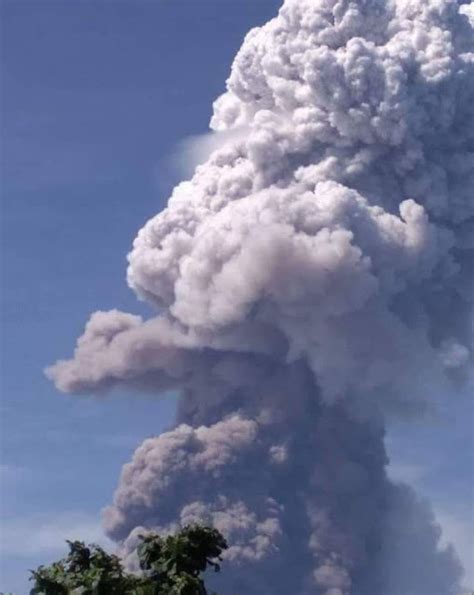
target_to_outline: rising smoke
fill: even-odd
[[[217,585],[223,595],[459,595],[460,567],[453,552],[439,546],[439,530],[427,506],[408,488],[387,479],[383,429],[393,413],[419,410],[437,388],[468,383],[472,354],[474,167],[474,34],[468,18],[473,4],[454,0],[286,0],[276,18],[249,33],[233,65],[226,92],[215,103],[211,126],[220,140],[207,162],[197,168],[193,178],[176,186],[166,208],[139,231],[129,258],[128,281],[139,297],[155,305],[160,314],[149,320],[117,311],[94,312],[71,360],[59,361],[47,371],[62,392],[90,392],[121,386],[158,393],[172,388],[180,392],[177,426],[173,430],[144,442],[124,468],[112,505],[104,512],[107,533],[129,552],[139,531],[155,528],[165,531],[196,519],[216,525],[230,540],[226,569]]]

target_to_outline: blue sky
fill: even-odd
[[[213,100],[222,92],[231,62],[247,30],[272,16],[280,4],[278,0],[150,0],[130,1],[2,0],[2,148],[1,267],[2,331],[1,335],[2,455],[0,466],[2,529],[0,589],[22,595],[27,592],[27,569],[61,556],[65,537],[101,540],[99,509],[109,502],[121,468],[142,438],[158,433],[173,422],[174,395],[158,398],[123,394],[94,398],[61,396],[43,376],[43,368],[58,358],[68,356],[91,311],[115,307],[147,315],[125,284],[126,255],[135,235],[146,219],[162,208],[177,177],[182,140],[206,132]],[[424,425],[400,423],[391,434],[389,444],[394,456],[393,475],[416,484],[440,514],[447,536],[456,541],[465,560],[469,558],[472,521],[472,408],[453,395],[449,419]]]

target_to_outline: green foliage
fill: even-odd
[[[157,535],[153,534],[143,537],[137,551],[141,567],[145,574],[154,584],[159,586],[157,595],[207,595],[206,589],[200,576],[210,565],[216,571],[220,571],[220,565],[214,560],[220,560],[220,555],[227,545],[221,534],[215,529],[197,526],[188,526],[176,535],[170,535],[164,539]]]
[[[70,551],[67,557],[46,567],[42,566],[32,573],[33,587],[29,595],[208,595],[201,575],[209,566],[219,572],[220,567],[217,561],[227,545],[221,534],[215,529],[194,525],[186,527],[176,534],[163,538],[154,533],[140,537],[141,542],[136,550],[142,572],[141,577],[125,573],[117,556],[108,554],[101,548],[95,545],[87,547],[82,541],[68,541]]]
[[[95,545],[87,547],[83,542],[75,541],[68,541],[70,551],[67,557],[47,567],[40,566],[36,571],[32,571],[32,578],[35,584],[29,595],[124,595],[132,592],[141,585],[141,579],[125,573],[117,556],[108,554],[101,548]]]

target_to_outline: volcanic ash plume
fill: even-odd
[[[439,530],[431,514],[410,489],[387,479],[383,426],[394,412],[416,412],[437,389],[469,383],[469,368],[472,364],[474,128],[474,34],[468,17],[473,5],[449,0],[286,0],[277,17],[248,34],[232,66],[226,93],[215,102],[211,124],[218,147],[190,180],[177,185],[165,209],[139,231],[129,258],[128,282],[138,295],[156,307],[159,314],[149,320],[117,311],[93,313],[72,359],[58,362],[47,371],[60,390],[80,393],[121,387],[158,393],[172,389],[180,393],[177,425],[170,431],[144,442],[125,466],[112,504],[105,512],[106,532],[128,552],[141,530],[166,531],[197,519],[217,526],[231,542],[224,573],[216,584],[223,595],[458,595],[460,570],[453,551],[439,547]]]

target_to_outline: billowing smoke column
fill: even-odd
[[[93,313],[72,360],[58,362],[47,372],[61,391],[96,392],[119,385],[159,393],[173,388],[181,394],[176,428],[144,442],[124,469],[113,503],[105,512],[105,528],[129,552],[138,532],[155,527],[162,531],[197,519],[217,526],[231,543],[219,589],[222,595],[458,595],[460,568],[452,551],[439,548],[439,530],[430,513],[408,487],[391,483],[386,474],[384,423],[396,410],[416,412],[437,388],[468,381],[472,352],[474,168],[474,34],[467,15],[473,8],[451,0],[286,0],[277,17],[248,34],[234,62],[225,94],[216,101],[211,125],[221,143],[193,177],[176,187],[166,209],[148,222],[138,235],[129,258],[128,282],[138,295],[157,307],[159,315],[149,320],[117,311]]]

